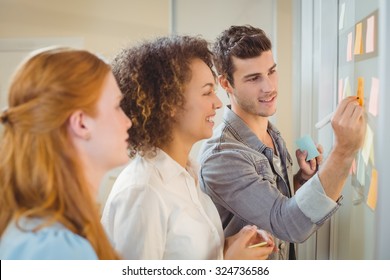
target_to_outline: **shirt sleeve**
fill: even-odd
[[[39,230],[38,232],[26,231],[21,234],[19,230],[15,230],[16,234],[12,234],[12,229],[9,234],[14,235],[9,238],[3,238],[9,240],[8,245],[2,246],[2,258],[6,259],[21,260],[96,260],[97,256],[89,242],[84,238],[64,228],[49,227]]]
[[[303,242],[317,229],[317,225],[311,221],[299,207],[295,197],[289,198],[283,195],[276,187],[272,170],[267,159],[259,159],[235,150],[223,151],[219,151],[211,155],[202,163],[201,172],[201,182],[206,190],[212,197],[217,206],[220,211],[227,211],[240,218],[246,224],[253,224],[270,232],[278,238],[284,240],[292,242]],[[227,213],[223,214],[220,217],[230,219],[231,214]]]
[[[109,198],[103,212],[102,222],[116,250],[120,253],[122,258],[127,259],[163,259],[164,255],[167,225],[167,215],[160,198],[156,192],[147,186],[132,186],[123,189]]]
[[[298,206],[305,215],[310,218],[312,222],[317,224],[321,224],[332,214],[339,208],[339,204],[334,201],[327,196],[319,179],[318,174],[316,174],[308,181],[296,192],[295,197]]]

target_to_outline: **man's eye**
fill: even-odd
[[[251,78],[250,77],[249,81],[255,81],[259,79],[260,77],[259,76],[255,76]]]

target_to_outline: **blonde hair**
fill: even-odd
[[[82,110],[87,114],[95,117],[97,103],[100,97],[104,80],[111,69],[105,62],[87,51],[64,48],[52,48],[35,53],[22,64],[13,76],[9,92],[9,106],[0,119],[5,127],[0,145],[0,236],[11,220],[23,217],[44,219],[45,223],[37,229],[58,222],[73,232],[87,239],[100,259],[117,259],[118,255],[111,246],[101,224],[98,209],[89,184],[87,182],[75,149],[69,137],[67,127],[69,117],[75,110]]]

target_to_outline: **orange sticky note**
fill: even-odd
[[[367,201],[367,205],[373,210],[375,210],[377,202],[377,193],[378,177],[377,170],[373,168],[372,171],[371,181],[368,194]]]
[[[356,25],[355,40],[354,55],[361,54],[363,53],[362,34],[362,22],[361,22]]]
[[[360,106],[364,106],[364,79],[363,77],[359,77],[358,79],[357,96],[359,97],[358,101],[360,105]]]

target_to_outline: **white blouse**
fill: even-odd
[[[138,156],[122,171],[115,183],[106,203],[102,217],[102,222],[115,248],[124,259],[223,259],[224,236],[219,215],[215,206],[209,197],[202,192],[198,184],[192,163],[185,169],[160,149],[156,156],[152,158]]]

